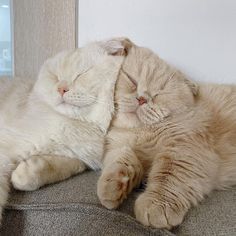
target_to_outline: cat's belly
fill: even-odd
[[[188,144],[187,140],[190,135],[194,135],[192,130],[184,129],[182,124],[174,123],[167,121],[166,122],[158,123],[152,126],[148,127],[142,127],[135,130],[136,136],[136,144],[135,148],[137,155],[142,162],[147,166],[151,165],[153,161],[161,155],[165,155],[169,152],[173,152],[179,145]]]

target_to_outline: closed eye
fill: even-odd
[[[152,96],[152,98],[156,98],[159,94],[160,93],[156,93],[156,94]]]
[[[173,72],[167,79],[163,85],[162,85],[160,90],[158,90],[158,92],[154,95],[151,97],[154,98],[160,95],[170,94],[172,92],[169,92],[163,91],[170,80],[173,80],[171,79],[175,76],[176,72]]]
[[[151,97],[154,98],[160,95],[164,95],[173,94],[173,92],[167,92],[160,90],[156,93],[156,94]]]
[[[162,91],[173,78],[175,76],[176,72],[174,71],[166,80],[164,84],[163,84],[161,89]]]
[[[122,69],[121,68],[122,71],[132,83],[137,89],[137,85],[138,85],[136,81],[136,80],[133,79],[127,72]]]
[[[71,81],[73,82],[81,76],[85,74],[93,68],[91,67],[88,68],[88,69],[80,73],[75,75],[73,80]]]

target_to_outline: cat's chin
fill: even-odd
[[[69,118],[76,119],[78,119],[82,121],[91,121],[92,118],[89,116],[92,116],[92,112],[94,109],[93,105],[95,104],[96,106],[96,103],[91,103],[88,105],[79,106],[71,104],[69,104],[64,102],[62,103],[61,103],[54,108],[56,111],[57,112]]]
[[[139,117],[139,113],[138,110],[140,109],[137,109],[134,111],[125,112],[125,116],[126,116],[128,120],[132,120],[135,124],[135,127],[139,127],[143,125],[147,125],[145,121],[144,122],[140,116]]]
[[[123,115],[128,127],[131,128],[145,126],[151,126],[160,122],[160,120],[156,120],[148,121],[142,118],[142,116],[140,116],[138,110],[134,111],[124,112]]]
[[[61,103],[54,107],[55,111],[69,118],[78,119],[80,118],[83,109],[82,109],[79,107],[75,105],[66,103],[64,102]]]
[[[79,109],[85,108],[90,106],[94,104],[95,102],[96,101],[92,101],[85,103],[73,103],[68,101],[64,101],[59,105],[67,106],[72,108],[75,107]]]
[[[63,102],[61,103],[56,106],[56,110],[59,111],[59,112],[64,114],[68,112],[68,111],[79,112],[80,107],[76,106],[77,105],[70,104]]]
[[[67,113],[69,111],[70,111],[74,113],[76,112],[76,113],[80,114],[86,112],[87,109],[91,107],[94,103],[94,102],[89,103],[85,104],[76,104],[65,102],[63,100],[63,102],[57,105],[56,110],[58,110],[62,112],[64,115],[65,111]]]
[[[132,128],[136,128],[141,126],[142,124],[142,123],[139,119],[136,113],[137,112],[123,112],[119,114],[116,118],[113,123],[114,123],[114,126],[120,126],[121,123],[121,127]],[[115,124],[120,124],[118,125]]]

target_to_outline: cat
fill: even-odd
[[[9,181],[11,176],[13,185],[17,188],[24,188],[26,183],[24,178],[19,170],[24,171],[21,166],[18,171],[11,174],[14,169],[20,161],[30,160],[40,166],[44,159],[51,160],[57,155],[57,162],[53,164],[60,166],[60,178],[66,178],[71,172],[78,173],[83,171],[88,167],[98,170],[101,166],[101,158],[104,150],[104,137],[110,124],[114,110],[114,90],[115,84],[123,59],[123,45],[118,41],[107,40],[88,44],[87,46],[71,51],[67,51],[60,53],[54,57],[47,60],[42,67],[36,82],[25,79],[18,79],[10,80],[4,79],[0,80],[0,194],[0,220],[1,220],[3,208],[7,200],[9,189]],[[27,188],[36,189],[42,182],[35,182]],[[50,181],[54,182],[58,176],[54,175],[50,175]],[[78,158],[70,160],[66,168],[66,163],[69,158]]]
[[[141,181],[145,180],[145,191],[138,196],[135,202],[134,209],[136,219],[144,225],[156,228],[164,228],[169,229],[182,223],[183,219],[192,205],[196,205],[214,189],[225,189],[236,184],[236,85],[224,85],[197,83],[187,79],[185,75],[171,66],[148,49],[133,45],[129,50],[121,68],[115,91],[115,103],[117,110],[106,138],[106,143],[102,173],[98,181],[97,194],[102,204],[109,209],[116,209],[134,188],[140,185]]]
[[[236,85],[220,85],[196,83],[186,78],[184,74],[169,65],[150,50],[136,45],[127,39],[123,39],[122,43],[127,54],[119,73],[115,91],[115,113],[106,137],[106,143],[101,176],[98,181],[97,194],[102,204],[109,209],[115,209],[125,200],[132,189],[140,185],[141,181],[146,180],[146,188],[136,201],[134,210],[137,220],[143,224],[157,228],[165,228],[170,229],[182,222],[190,206],[195,205],[214,189],[223,189],[236,184],[236,128]],[[43,165],[35,165],[30,159],[19,164],[24,167],[24,174],[29,184],[43,178],[44,171],[53,174],[61,169],[56,165],[56,157],[52,160],[45,158]],[[73,175],[73,167],[68,175]],[[66,162],[67,167],[72,159]],[[50,182],[44,181],[41,186]],[[55,167],[50,169],[49,165]]]

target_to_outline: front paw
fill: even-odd
[[[176,204],[170,204],[167,202],[160,202],[155,196],[151,196],[146,193],[142,193],[138,198],[135,203],[135,211],[136,219],[142,224],[147,226],[151,226],[155,228],[164,228],[169,230],[169,229],[182,223],[186,211],[187,210],[182,208]]]
[[[21,190],[24,191],[32,191],[37,189],[40,188],[41,184],[41,172],[42,166],[46,165],[45,164],[42,159],[37,158],[33,158],[25,161],[20,162],[16,169],[12,172],[11,181],[15,189]]]
[[[116,163],[111,166],[107,167],[109,168],[104,169],[102,174],[98,181],[97,193],[102,205],[109,209],[114,209],[118,207],[123,201],[127,196],[130,191],[131,191],[133,186],[137,181],[135,181],[135,176],[136,178],[134,167],[123,164]]]

